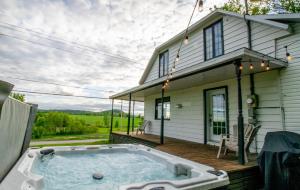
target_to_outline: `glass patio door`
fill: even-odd
[[[220,136],[227,133],[227,111],[226,104],[227,106],[226,99],[226,93],[225,88],[219,88],[221,89],[209,90],[206,93],[206,99],[207,111],[206,115],[207,127],[207,138],[208,142],[219,142],[220,140]]]

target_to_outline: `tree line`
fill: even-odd
[[[97,132],[98,128],[97,126],[88,124],[82,119],[77,118],[73,117],[69,114],[61,112],[48,112],[44,113],[42,112],[38,112],[37,114],[35,123],[33,127],[32,133],[32,137],[35,138],[40,138],[43,136],[57,135],[78,134],[84,134],[93,133]]]

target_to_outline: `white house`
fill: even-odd
[[[162,87],[171,68],[181,42],[185,35],[183,31],[156,48],[137,86],[112,96],[109,98],[144,102],[144,112],[145,120],[150,120],[152,124],[147,133],[201,143],[214,144],[218,142],[221,134],[232,133],[232,126],[238,123],[238,116],[244,120],[239,123],[250,123],[255,119],[262,125],[251,151],[259,151],[262,147],[265,135],[270,131],[285,130],[300,133],[300,14],[287,14],[252,16],[246,16],[235,13],[220,10],[216,10],[189,27],[189,43],[182,46],[179,60],[168,87],[164,90]],[[164,120],[161,122],[161,97],[164,97]],[[256,104],[247,103],[251,98],[256,100]],[[289,53],[294,59],[288,59]],[[241,81],[237,80],[241,73]],[[241,93],[239,97],[239,88]]]

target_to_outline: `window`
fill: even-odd
[[[223,28],[222,21],[219,21],[204,29],[204,48],[205,60],[209,60],[209,59],[223,55],[224,50],[223,45]]]
[[[164,52],[159,55],[159,77],[162,77],[168,74],[169,60],[169,54],[168,50]]]
[[[165,97],[164,100],[164,119],[169,120],[170,120],[170,97]],[[155,100],[155,119],[161,119],[161,98]]]

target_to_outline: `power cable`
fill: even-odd
[[[20,78],[14,77],[8,77],[10,76],[6,77],[7,78],[18,80],[30,82],[32,82],[46,84],[54,85],[59,86],[74,88],[89,90],[103,92],[113,92],[115,91],[110,91],[95,89],[83,87],[77,86],[68,85],[60,84],[52,82],[41,81],[29,79]]]
[[[80,96],[68,94],[53,93],[43,92],[32,91],[20,90],[16,89],[18,90],[13,90],[13,92],[22,93],[36,94],[43,95],[61,96],[71,97],[84,98],[95,99],[110,100],[109,98],[100,97],[84,96]]]
[[[104,55],[132,62],[138,63],[137,61],[123,56],[112,54],[108,52],[101,50],[97,49],[93,47],[81,44],[77,42],[72,41],[68,41],[54,36],[49,37],[49,35],[41,32],[35,31],[34,30],[19,26],[3,22],[0,21],[0,23],[7,25],[9,26],[5,26],[0,24],[0,27],[4,27],[8,29],[20,32],[22,32],[21,30],[17,30],[16,28],[20,28],[29,32],[33,35],[40,38],[43,38],[50,41],[57,42],[65,44],[69,46],[73,46],[73,47],[82,49],[87,50],[94,50],[92,51],[93,53],[97,52],[101,54],[102,55]],[[55,38],[57,39],[52,39]],[[43,35],[45,36],[42,36]]]

